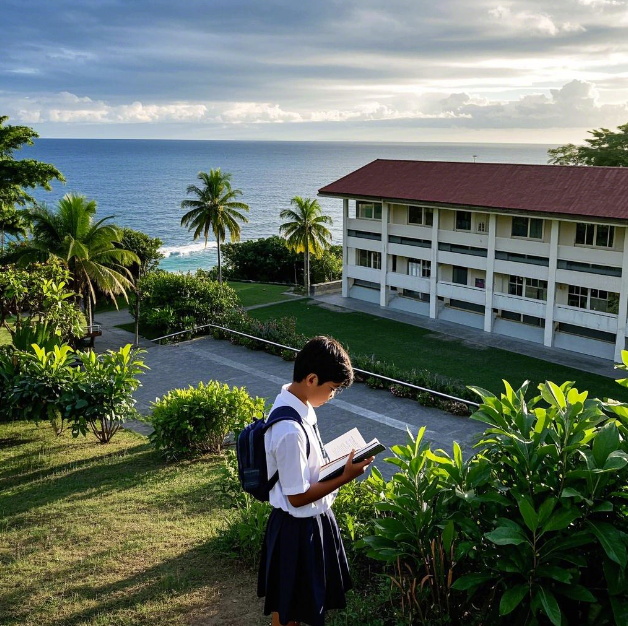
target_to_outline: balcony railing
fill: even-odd
[[[554,309],[554,320],[556,321],[610,333],[617,333],[617,315],[610,313],[594,311],[577,307],[557,304]]]
[[[381,283],[381,270],[368,267],[353,265],[347,265],[345,268],[346,276],[349,278],[355,278],[377,283]]]
[[[394,272],[387,272],[387,284],[391,286],[420,292],[429,293],[430,289],[430,279]]]
[[[522,314],[543,318],[546,314],[546,310],[547,306],[545,301],[508,294],[495,292],[493,298],[493,308],[496,308]]]
[[[485,289],[457,284],[458,283],[446,282],[439,282],[437,285],[437,295],[443,297],[481,305],[485,305]]]

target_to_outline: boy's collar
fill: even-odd
[[[289,383],[282,386],[282,389],[280,395],[283,401],[297,411],[301,417],[311,425],[316,424],[317,421],[313,407],[309,403],[305,404],[291,392],[287,388],[291,385]]]

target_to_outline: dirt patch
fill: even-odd
[[[270,626],[271,618],[263,615],[263,599],[258,598],[256,592],[257,581],[255,575],[250,571],[244,568],[238,569],[234,567],[225,572],[215,584],[212,597],[207,599],[210,605],[202,612],[191,617],[188,622],[189,626],[240,626],[244,624],[248,626]]]
[[[328,310],[339,313],[350,313],[353,312],[349,309],[335,305],[327,303],[322,302],[318,303],[312,302],[309,304],[314,304],[319,307]]]
[[[434,333],[428,333],[423,336],[426,338],[433,339],[439,341],[444,341],[458,343],[472,348],[475,350],[487,350],[491,347],[486,345],[486,344],[467,339],[461,338],[456,336],[433,332]]]

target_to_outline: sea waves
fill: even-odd
[[[165,258],[174,257],[187,256],[191,254],[204,252],[206,250],[214,249],[218,246],[215,241],[208,241],[206,247],[204,240],[203,241],[190,243],[184,245],[172,246],[162,246],[159,251],[164,254]]]

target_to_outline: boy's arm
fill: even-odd
[[[331,493],[343,485],[353,480],[365,472],[367,466],[373,461],[374,456],[354,464],[353,461],[355,450],[352,450],[345,465],[343,473],[338,477],[322,482],[313,483],[306,492],[300,494],[288,495],[287,497],[291,505],[297,508],[311,503]]]

